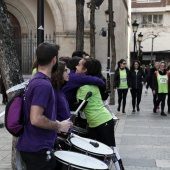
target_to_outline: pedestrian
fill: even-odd
[[[166,96],[168,93],[168,71],[166,71],[166,63],[163,61],[161,61],[160,64],[160,69],[156,71],[155,72],[153,76],[153,80],[152,85],[153,94],[157,94],[157,98],[155,106],[153,110],[154,113],[157,113],[156,108],[157,110],[157,105],[158,107],[161,102],[161,116],[167,116],[164,111]]]
[[[121,107],[121,103],[123,99],[122,113],[126,114],[125,110],[126,104],[126,99],[128,91],[128,89],[130,86],[130,72],[128,68],[126,66],[126,60],[122,59],[118,62],[118,67],[115,71],[114,81],[113,84],[113,88],[116,89],[117,89],[118,97],[118,106],[117,111],[120,112]]]
[[[160,64],[157,60],[154,64],[153,68],[150,69],[150,73],[148,77],[147,86],[148,88],[150,85],[151,90],[153,91],[153,87],[152,86],[153,82],[152,82],[154,74],[155,74],[155,71],[159,70],[159,68]],[[154,107],[155,108],[157,96],[157,93],[154,94],[153,92],[153,103]],[[157,106],[157,110],[159,110],[159,106]]]
[[[136,111],[135,107],[136,108],[137,108],[138,113],[140,111],[140,107],[139,107],[141,100],[143,86],[145,78],[145,75],[141,67],[140,66],[140,62],[138,61],[134,61],[132,64],[130,71],[130,75],[131,85],[130,84],[131,89],[130,92],[131,90],[132,102],[132,109],[133,107],[132,113],[133,115]]]
[[[0,73],[0,92],[2,95],[2,104],[6,105],[8,102],[8,98],[5,87],[2,77],[1,72]]]
[[[89,125],[89,130],[88,128],[90,138],[96,140],[105,144],[113,148],[114,153],[117,153],[116,158],[121,158],[120,157],[117,151],[116,146],[114,132],[114,121],[110,113],[106,108],[103,103],[103,102],[100,91],[98,87],[94,85],[84,85],[79,88],[77,92],[77,99],[79,103],[81,103],[85,97],[88,92],[91,91],[92,95],[84,105],[82,108],[86,117],[87,121]],[[100,61],[91,58],[87,59],[86,59],[85,58],[80,60],[78,65],[76,67],[76,73],[78,74],[96,76],[101,77],[101,65]],[[122,159],[118,159],[119,164],[119,168],[120,170],[124,170],[124,168],[121,160]]]
[[[26,165],[26,170],[52,170],[56,169],[56,161],[52,151],[56,137],[57,131],[67,132],[71,125],[71,122],[68,120],[60,122],[56,121],[56,117],[55,100],[54,91],[51,82],[51,74],[56,71],[57,61],[59,46],[57,45],[46,43],[42,43],[37,47],[36,54],[37,56],[38,70],[36,73],[31,79],[27,89],[25,93],[23,109],[24,109],[25,119],[24,130],[18,140],[16,147],[20,154],[22,159]]]
[[[51,79],[54,90],[54,91],[56,98],[56,103],[57,119],[58,121],[62,121],[70,118],[70,111],[68,102],[63,91],[63,88],[67,81],[68,81],[69,75],[69,70],[66,66],[66,63],[63,61],[59,61],[58,63],[58,67],[56,72],[52,74],[52,75]]]
[[[170,114],[170,86],[168,86],[169,90],[168,91],[168,97],[167,102],[168,110],[168,114]],[[169,73],[169,80],[170,82],[170,61],[168,64],[167,70]],[[169,83],[169,84],[170,84],[170,83]]]

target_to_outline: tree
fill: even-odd
[[[95,7],[96,9],[95,1],[93,1],[95,0],[91,1],[90,14],[90,56],[94,58],[95,58]]]
[[[76,0],[76,10],[77,24],[76,39],[76,50],[79,51],[83,51],[84,49],[84,5],[85,1],[83,0]]]
[[[23,82],[24,81],[23,79],[19,65],[19,60],[15,49],[12,32],[12,27],[9,19],[6,5],[4,1],[5,0],[0,0],[0,65],[1,73],[6,90],[17,84],[19,84]],[[12,144],[12,169],[14,170],[18,169],[16,167],[16,151],[15,147],[17,140],[17,138],[13,137]],[[16,93],[12,93],[8,95],[8,99],[10,100],[15,94]]]

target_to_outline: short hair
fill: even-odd
[[[55,44],[51,44],[46,42],[42,42],[44,43],[39,44],[36,51],[37,61],[38,65],[45,66],[43,65],[48,65],[52,60],[55,56],[58,57],[58,54],[59,46]]]
[[[86,55],[86,52],[82,51],[74,51],[72,54],[72,58],[77,56],[78,57],[84,58],[83,57],[83,55]]]
[[[87,71],[86,75],[96,76],[100,78],[103,77],[101,72],[102,70],[101,62],[99,60],[91,58],[87,58],[89,59],[83,59],[84,61],[83,67],[87,69]]]
[[[68,56],[61,56],[60,58],[59,56],[59,61],[64,61],[66,64],[66,66],[71,58]]]
[[[67,67],[71,70],[76,70],[76,67],[81,59],[83,58],[80,57],[74,57],[70,60],[69,61],[67,65]]]

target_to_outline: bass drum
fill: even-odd
[[[57,166],[57,170],[108,170],[108,166],[106,164],[99,160],[95,158],[85,155],[78,153],[67,151],[56,151],[54,154],[55,158],[56,156]]]

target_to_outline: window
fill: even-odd
[[[143,15],[143,23],[142,21],[143,27],[148,26],[146,27],[151,26],[158,25],[159,26],[163,26],[163,15],[161,14],[150,14],[146,15]]]
[[[161,2],[161,0],[137,0],[137,3],[149,3],[154,2],[152,3],[157,2]]]

